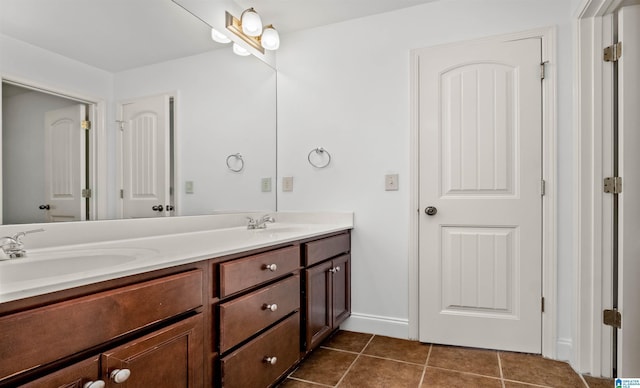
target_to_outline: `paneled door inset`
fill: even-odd
[[[122,105],[122,118],[120,122],[122,158],[122,189],[121,193],[123,217],[128,218],[151,217],[160,217],[170,215],[172,208],[170,193],[171,180],[170,175],[170,95],[160,95],[136,100]]]
[[[434,47],[417,51],[419,66],[420,195],[419,254],[420,341],[424,342],[537,353],[541,352],[542,203],[541,194],[542,154],[541,39],[524,39],[519,41],[474,43]]]
[[[46,112],[45,117],[45,204],[33,204],[47,213],[48,222],[78,221],[86,219],[86,199],[82,197],[82,190],[85,186],[86,176],[85,133],[81,126],[86,116],[86,106],[82,104],[76,104],[68,107]],[[26,149],[25,152],[32,152]]]

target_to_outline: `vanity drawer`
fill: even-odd
[[[0,381],[6,377],[56,360],[103,343],[127,333],[202,306],[203,298],[203,270],[194,270],[66,301],[10,315],[0,318]]]
[[[222,386],[226,388],[263,387],[270,386],[298,361],[300,353],[299,343],[300,323],[299,313],[295,313],[290,317],[231,354],[225,357],[221,361]],[[267,362],[268,357],[272,362]]]
[[[220,280],[220,293],[222,298],[228,296],[245,289],[279,277],[300,268],[300,251],[298,246],[292,246],[244,258],[221,263],[219,266]]]
[[[219,308],[220,326],[220,353],[225,352],[242,341],[266,327],[296,310],[300,308],[300,275],[296,274],[272,285],[225,303],[220,304]],[[273,310],[267,306],[274,306]]]
[[[304,244],[305,260],[305,266],[310,266],[325,260],[350,251],[350,234],[347,233],[314,241]]]

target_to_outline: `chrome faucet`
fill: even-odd
[[[275,220],[272,216],[268,215],[264,215],[262,218],[258,219],[254,219],[251,217],[247,217],[249,221],[248,222],[247,229],[264,229],[267,227],[266,223],[273,223],[276,221]]]
[[[0,237],[0,247],[2,250],[3,255],[0,255],[0,260],[4,260],[23,257],[26,255],[26,250],[24,249],[24,245],[21,239],[27,234],[39,232],[44,232],[46,229],[41,228],[39,229],[31,230],[27,231],[19,232],[12,236]]]

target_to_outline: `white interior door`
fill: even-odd
[[[619,243],[618,308],[622,315],[622,324],[618,337],[618,364],[617,371],[619,377],[640,377],[640,228],[640,112],[640,39],[640,5],[623,7],[619,13],[618,37],[622,44],[622,55],[618,63],[619,111],[619,175],[623,180],[623,188],[619,198]]]
[[[427,48],[418,52],[419,70],[420,183],[419,296],[419,338],[423,342],[541,353],[542,201],[541,197],[542,155],[541,58],[541,42],[538,38],[515,41],[478,43]],[[431,206],[438,211],[431,215],[424,214]]]
[[[161,217],[171,214],[167,208],[170,204],[170,113],[170,95],[161,95],[140,99],[122,105],[122,122],[120,127],[122,131],[122,195],[123,217],[127,218],[148,217]]]
[[[86,161],[85,138],[85,133],[81,126],[81,122],[85,119],[85,105],[79,104],[56,110],[48,111],[45,115],[45,202],[44,206],[49,208],[41,210],[48,212],[48,218],[50,222],[76,221],[86,219],[86,200],[82,196],[82,190],[85,186]]]

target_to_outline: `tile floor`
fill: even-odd
[[[613,387],[613,380],[597,379],[575,373],[567,363],[542,358],[535,355],[427,344],[375,335],[345,331],[341,331],[328,339],[279,385],[280,388],[363,387],[369,388],[378,387],[390,388],[395,387],[485,387],[489,388],[574,387],[587,388]]]

